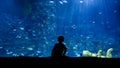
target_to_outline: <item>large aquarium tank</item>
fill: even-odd
[[[58,36],[64,36],[64,43],[67,47],[67,51],[66,56],[73,57],[81,57],[82,55],[83,50],[89,50],[90,52],[97,53],[100,49],[102,50],[102,54],[105,55],[107,50],[110,48],[113,48],[112,55],[113,58],[120,58],[120,0],[0,0],[0,57],[13,57],[22,56],[43,57],[47,57],[51,56],[51,53],[54,46],[54,44],[58,42],[57,40]]]

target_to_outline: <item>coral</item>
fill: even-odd
[[[98,50],[98,52],[97,53],[93,53],[87,50],[83,50],[82,56],[85,57],[92,57],[105,58],[112,58],[112,54],[113,48],[109,48],[107,51],[105,56],[103,55],[102,54],[102,50]]]
[[[101,57],[102,53],[102,50],[99,50],[97,54],[97,57]]]
[[[112,58],[112,54],[113,48],[111,48],[107,50],[106,54],[106,58]]]

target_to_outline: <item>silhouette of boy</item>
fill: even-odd
[[[53,48],[51,56],[52,54],[52,57],[61,57],[65,56],[66,52],[66,46],[63,44],[64,38],[63,36],[59,36],[58,39],[58,44],[57,42]]]

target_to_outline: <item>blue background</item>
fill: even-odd
[[[113,52],[112,53],[113,57],[119,58],[120,56],[120,0],[0,0],[0,56],[2,57],[23,56],[28,56],[47,57],[51,56],[51,52],[54,45],[57,41],[57,37],[62,34],[65,38],[64,43],[66,45],[67,49],[67,54],[65,55],[72,57],[80,57],[82,53],[82,51],[87,49],[88,50],[92,52],[97,53],[98,50],[101,49],[104,51],[102,53],[104,56],[108,48],[113,48]]]

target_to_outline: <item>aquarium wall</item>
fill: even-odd
[[[94,53],[98,53],[98,50],[103,50],[101,55],[105,55],[107,50],[110,48],[113,48],[112,54],[113,58],[119,58],[120,56],[120,0],[0,0],[0,57],[11,57],[22,56],[43,57],[47,57],[51,56],[51,53],[54,46],[54,44],[58,42],[57,39],[60,35],[64,36],[64,43],[67,47],[67,51],[66,56],[73,57],[81,57],[82,55],[83,50],[88,50]]]

